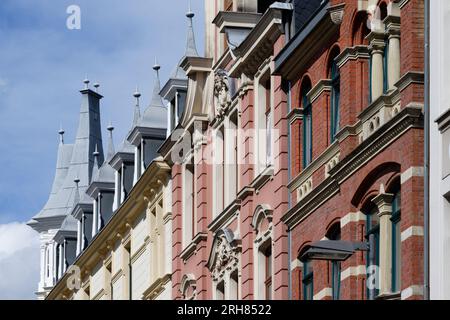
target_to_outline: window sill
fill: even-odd
[[[401,292],[397,292],[393,293],[387,293],[379,295],[376,298],[375,296],[375,300],[401,300]]]
[[[254,179],[251,185],[252,189],[253,187],[256,193],[270,180],[273,179],[274,171],[274,170],[273,166],[268,166]]]

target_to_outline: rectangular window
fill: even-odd
[[[265,261],[265,296],[266,300],[271,300],[272,298],[272,255],[271,246],[269,243],[269,245],[265,252],[264,251]]]
[[[302,280],[303,290],[303,300],[313,300],[314,293],[313,288],[313,271],[311,263],[312,262],[306,261],[303,264],[303,276]]]
[[[272,165],[273,161],[272,156],[272,122],[271,99],[271,87],[270,78],[269,78],[266,83],[265,88],[265,94],[266,92],[265,101],[265,117],[266,121],[265,125],[266,131],[266,165],[267,167],[271,165]]]
[[[194,165],[190,163],[190,164],[184,164],[183,187],[183,246],[184,248],[190,244],[195,235],[195,176],[195,172]]]
[[[336,63],[337,62],[333,62],[331,70],[332,83],[331,102],[331,143],[335,142],[335,137],[340,128],[340,78],[339,69]]]
[[[397,292],[401,291],[401,231],[400,227],[401,223],[401,199],[400,192],[397,192],[394,197],[392,207],[393,211],[391,219],[392,225],[392,288],[391,292]]]
[[[304,111],[303,126],[303,146],[304,144],[303,153],[303,168],[305,168],[309,166],[309,165],[312,161],[312,110],[311,105],[307,105],[307,106]]]
[[[388,62],[389,46],[387,41],[386,41],[383,54],[383,92],[385,95],[389,88],[388,77]]]
[[[219,215],[223,211],[225,207],[225,181],[226,177],[225,172],[225,161],[224,157],[226,154],[225,145],[224,128],[223,126],[216,131],[215,140],[215,151],[214,155],[215,161],[215,182],[214,186],[215,190],[215,215]]]

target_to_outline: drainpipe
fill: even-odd
[[[430,300],[429,273],[429,256],[430,250],[429,236],[430,232],[429,227],[430,214],[429,205],[429,192],[430,178],[429,174],[430,152],[429,148],[430,144],[430,67],[430,25],[429,27],[430,19],[430,0],[425,0],[425,6],[424,11],[425,15],[424,19],[425,35],[425,46],[424,79],[425,83],[424,106],[424,157],[425,155],[424,164],[424,240],[424,300]]]
[[[292,281],[291,258],[292,254],[291,245],[291,239],[292,235],[289,227],[288,232],[288,299],[292,301]],[[288,176],[289,182],[291,179],[291,127],[288,122]],[[287,84],[288,88],[287,103],[287,114],[291,114],[292,106],[291,92],[292,93],[291,83],[290,80]],[[292,197],[290,192],[288,192],[288,208],[291,209],[292,207]]]

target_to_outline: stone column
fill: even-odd
[[[125,198],[124,178],[125,174],[125,167],[123,163],[121,164],[120,175],[120,203],[118,204],[122,204],[124,202]]]
[[[120,173],[119,171],[115,171],[115,190],[113,206],[113,211],[117,210],[119,206],[120,200],[120,196],[121,192],[120,183],[121,182]]]
[[[401,74],[400,65],[400,17],[396,16],[388,16],[384,21],[388,35],[389,42],[388,43],[388,84],[389,90],[395,89],[395,85],[400,79],[400,72]]]
[[[145,157],[145,143],[143,139],[142,138],[140,143],[141,149],[141,151],[140,156],[141,154],[140,161],[140,168],[141,166],[140,176],[144,173],[145,169],[144,161]]]
[[[381,193],[372,200],[378,208],[378,215],[380,220],[379,224],[380,228],[379,253],[380,260],[379,271],[379,294],[382,295],[391,293],[392,276],[392,225],[391,221],[392,211],[392,203],[394,195],[383,192],[379,192]]]
[[[53,279],[53,283],[56,283],[57,279],[57,271],[58,265],[57,256],[58,244],[55,242],[54,241],[52,245],[53,249],[52,270]]]
[[[139,147],[135,147],[134,161],[135,163],[134,172],[133,185],[135,185],[140,177],[140,172],[141,166],[138,164],[140,164],[141,156],[141,148]]]
[[[98,198],[93,200],[93,217],[92,234],[92,238],[96,235],[98,228],[99,215],[98,210]]]
[[[383,93],[384,70],[383,63],[383,57],[385,44],[384,39],[384,33],[378,31],[373,31],[368,35],[369,43],[370,43],[369,48],[371,55],[372,59],[371,68],[371,101],[374,101],[382,95]]]
[[[97,205],[97,209],[98,213],[97,218],[97,228],[96,232],[99,232],[102,227],[102,221],[101,223],[102,215],[102,208],[101,204],[102,198],[102,192],[99,192],[97,199],[98,204]]]
[[[45,273],[46,267],[45,269],[46,253],[46,248],[45,244],[41,244],[40,249],[40,262],[41,266],[40,270],[40,274],[39,291],[42,291],[45,286]]]
[[[81,243],[80,252],[81,254],[84,250],[86,244],[85,241],[85,231],[86,233],[85,226],[85,218],[86,220],[85,214],[82,214],[81,221]]]
[[[63,265],[64,261],[63,254],[64,256],[63,248],[63,244],[59,244],[59,253],[58,270],[58,279],[60,279],[62,277],[63,273]]]
[[[77,246],[76,255],[78,256],[81,252],[81,237],[82,229],[81,231],[82,226],[81,224],[81,220],[78,220],[77,223]]]

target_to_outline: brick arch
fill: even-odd
[[[326,230],[325,235],[330,234],[328,233],[334,229],[338,224],[340,229],[340,222],[341,218],[339,217],[335,217],[330,221],[329,221],[325,229]]]
[[[337,42],[331,46],[327,53],[327,60],[326,58],[327,63],[325,67],[326,67],[324,74],[325,74],[327,79],[331,78],[331,69],[333,60],[339,55],[341,51],[340,46],[341,45]]]
[[[355,11],[352,18],[351,29],[348,33],[352,35],[352,41],[351,46],[362,45],[366,45],[368,41],[364,38],[370,33],[370,29],[368,27],[368,21],[369,17],[367,11]]]
[[[309,241],[306,241],[302,243],[297,251],[297,256],[296,256],[298,260],[300,260],[300,256],[307,250],[308,250],[312,242],[312,241],[307,240]]]
[[[299,106],[303,107],[302,94],[304,90],[305,86],[309,86],[310,90],[312,89],[313,85],[312,79],[310,75],[309,74],[305,74],[302,78],[300,83],[299,90],[298,98],[299,102]]]
[[[373,192],[378,191],[378,186],[374,186],[374,183],[378,180],[383,177],[388,176],[388,182],[390,177],[399,173],[401,169],[401,164],[394,162],[386,162],[378,166],[368,173],[362,180],[353,197],[351,201],[352,205],[358,208],[361,208]]]
[[[394,193],[392,191],[397,189],[400,187],[401,183],[401,175],[402,174],[398,173],[389,178],[388,182],[386,184],[386,192],[390,193]]]

